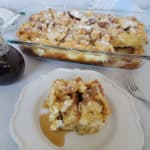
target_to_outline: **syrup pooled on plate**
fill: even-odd
[[[61,130],[55,131],[50,130],[49,121],[49,114],[43,114],[41,115],[40,116],[40,126],[42,130],[42,131],[44,134],[49,140],[50,141],[55,145],[60,147],[63,146],[64,146],[65,140],[65,131]],[[42,108],[46,109],[50,108],[49,107],[46,101],[45,101],[42,106]]]
[[[65,138],[65,131],[61,130],[57,131],[54,131],[50,130],[49,125],[49,118],[48,114],[44,114],[40,116],[40,126],[44,134],[51,142],[57,146],[64,146]]]

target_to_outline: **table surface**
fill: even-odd
[[[133,71],[126,71],[121,69],[109,68],[97,66],[86,65],[78,64],[67,62],[52,60],[46,60],[36,59],[23,55],[25,59],[26,65],[25,73],[24,74],[22,78],[17,82],[8,86],[0,86],[0,150],[17,150],[17,145],[14,143],[9,134],[9,120],[13,112],[15,103],[17,102],[21,89],[28,83],[29,83],[34,79],[38,78],[39,76],[57,68],[75,68],[86,69],[95,70],[105,75],[109,78],[113,80],[118,84],[122,86],[121,82],[123,74],[126,72],[130,72],[133,74],[136,81],[138,85],[143,91],[148,101],[149,100],[150,101],[150,94],[149,90],[150,86],[150,81],[149,77],[150,73],[150,62],[145,62],[145,64],[140,68]],[[149,150],[150,148],[150,141],[149,143],[150,135],[150,102],[142,102],[142,101],[135,99],[135,101],[136,107],[139,112],[141,119],[141,124],[144,130],[145,140],[144,149],[142,150]],[[124,8],[125,6],[129,9],[138,8],[133,2],[129,1],[124,1],[124,4],[121,3],[121,1],[116,3],[116,0],[112,0],[113,4],[110,5],[106,5],[107,8],[111,7]],[[7,4],[5,0],[4,4],[4,0],[0,0],[0,6],[7,6],[8,8],[19,9],[21,4],[16,1],[15,2]],[[85,6],[85,2],[84,4],[83,0],[81,5]],[[57,0],[58,4],[61,1]],[[29,2],[25,2],[28,3],[29,5]],[[103,6],[104,8],[104,5],[100,5]]]

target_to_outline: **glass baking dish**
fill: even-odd
[[[116,50],[116,53],[107,52],[101,51],[95,51],[88,49],[84,50],[80,49],[75,49],[71,47],[66,48],[36,43],[21,41],[17,38],[16,33],[19,29],[20,25],[27,21],[31,15],[47,9],[49,8],[53,8],[60,11],[61,10],[72,10],[77,9],[81,11],[90,11],[86,9],[74,8],[69,8],[57,6],[45,6],[47,7],[40,5],[42,6],[33,6],[26,8],[20,11],[24,11],[26,15],[20,18],[16,25],[15,29],[12,30],[8,32],[4,32],[3,36],[5,40],[6,41],[13,44],[18,44],[21,50],[25,53],[32,56],[37,57],[48,59],[55,59],[74,62],[79,63],[89,64],[96,65],[111,67],[116,67],[129,69],[133,69],[137,68],[142,65],[144,60],[150,60],[150,22],[149,15],[150,17],[150,12],[138,12],[134,11],[118,10],[89,10],[97,13],[110,14],[117,16],[134,16],[145,25],[145,31],[147,32],[148,38],[148,42],[144,47],[144,54],[141,55],[138,51],[134,51],[134,52],[129,49],[129,51],[125,51],[124,48],[120,48]]]

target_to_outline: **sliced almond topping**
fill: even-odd
[[[71,10],[69,11],[68,12],[68,13],[71,18],[76,18],[74,19],[80,20],[82,16],[82,15],[79,11],[75,10]]]

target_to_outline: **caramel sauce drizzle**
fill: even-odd
[[[47,114],[42,114],[42,116],[41,114],[39,118],[40,124],[40,128],[41,126],[42,131],[44,134],[48,139],[50,141],[55,145],[60,147],[63,146],[64,146],[65,140],[65,131],[61,130],[55,131],[50,130],[49,125],[49,115]],[[48,106],[46,102],[43,103],[43,108],[48,108]]]

